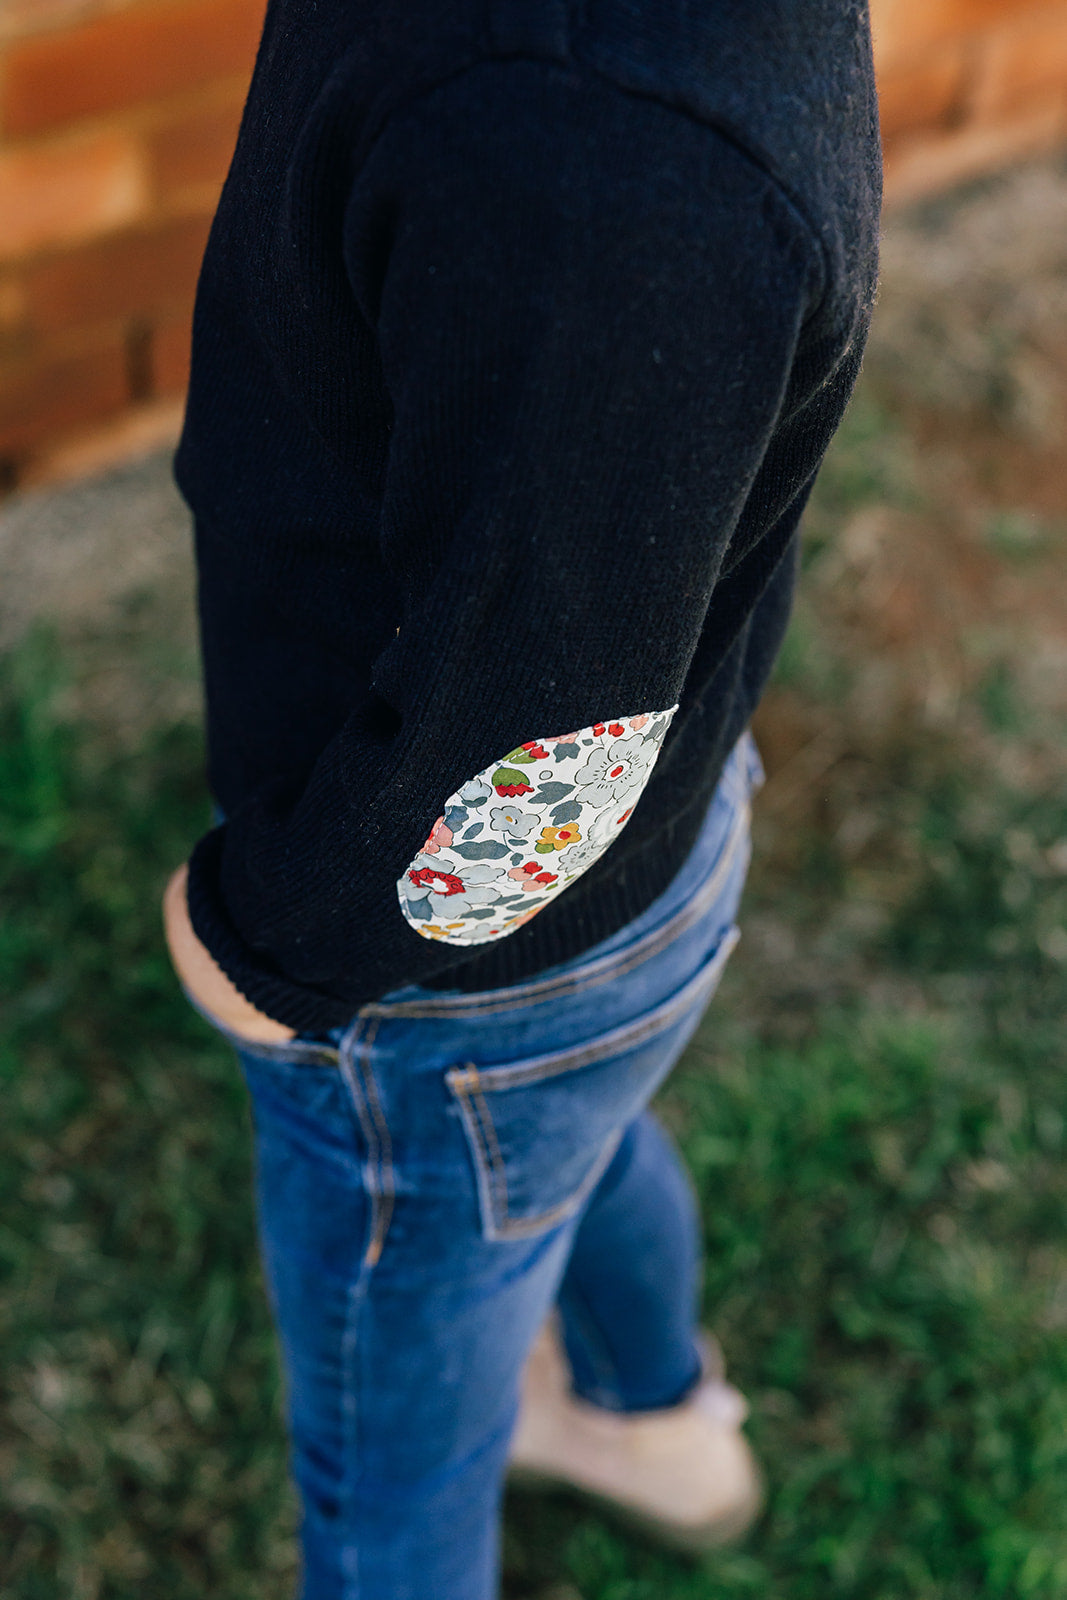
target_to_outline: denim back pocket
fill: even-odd
[[[665,1001],[622,1026],[566,1050],[496,1066],[468,1063],[448,1069],[445,1080],[460,1109],[475,1169],[483,1233],[490,1240],[521,1239],[550,1229],[577,1210],[605,1171],[629,1123],[639,1114],[670,1070],[694,1032],[739,935],[732,927],[685,985]]]

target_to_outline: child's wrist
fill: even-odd
[[[188,870],[184,864],[172,876],[167,885],[163,899],[164,930],[172,963],[183,986],[195,1004],[217,1022],[220,1027],[254,1043],[282,1043],[294,1037],[294,1030],[259,1011],[237,988],[222,970],[195,933],[189,915],[186,890]]]

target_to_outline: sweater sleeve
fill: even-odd
[[[323,751],[300,794],[265,787],[199,843],[190,863],[189,905],[195,931],[233,983],[262,1011],[303,1032],[343,1023],[358,1005],[467,961],[485,941],[512,938],[608,850],[636,807],[680,700],[711,595],[783,404],[802,326],[820,291],[821,258],[809,231],[762,169],[716,130],[662,104],[546,62],[483,61],[392,113],[352,183],[342,241],[350,288],[376,339],[393,416],[379,512],[382,560],[404,599],[396,635],[376,660],[368,697]]]

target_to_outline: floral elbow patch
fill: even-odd
[[[403,917],[422,936],[463,945],[487,942],[511,932],[527,922],[600,858],[627,822],[650,776],[676,707],[668,711],[630,716],[554,738],[530,741],[475,776],[449,797],[424,846],[396,883]]]

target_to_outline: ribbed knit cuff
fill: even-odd
[[[587,882],[573,886],[565,899],[511,937],[493,945],[479,955],[435,974],[398,975],[392,989],[414,981],[430,989],[455,988],[468,992],[510,986],[575,957],[619,931],[648,908],[669,885],[695,843],[707,813],[708,797],[702,794],[626,861],[624,875],[613,872],[610,857],[587,875]],[[319,1036],[349,1024],[361,1005],[383,998],[385,991],[374,991],[343,998],[292,982],[241,937],[228,914],[220,889],[224,829],[217,828],[200,839],[189,861],[188,904],[194,932],[239,991],[263,1013],[305,1035]]]
[[[234,926],[222,898],[220,886],[224,829],[218,828],[204,836],[194,848],[189,862],[187,896],[189,913],[194,932],[229,979],[248,1000],[264,1014],[302,1034],[320,1035],[332,1028],[345,1026],[359,1006],[290,981],[265,957],[252,950]]]

